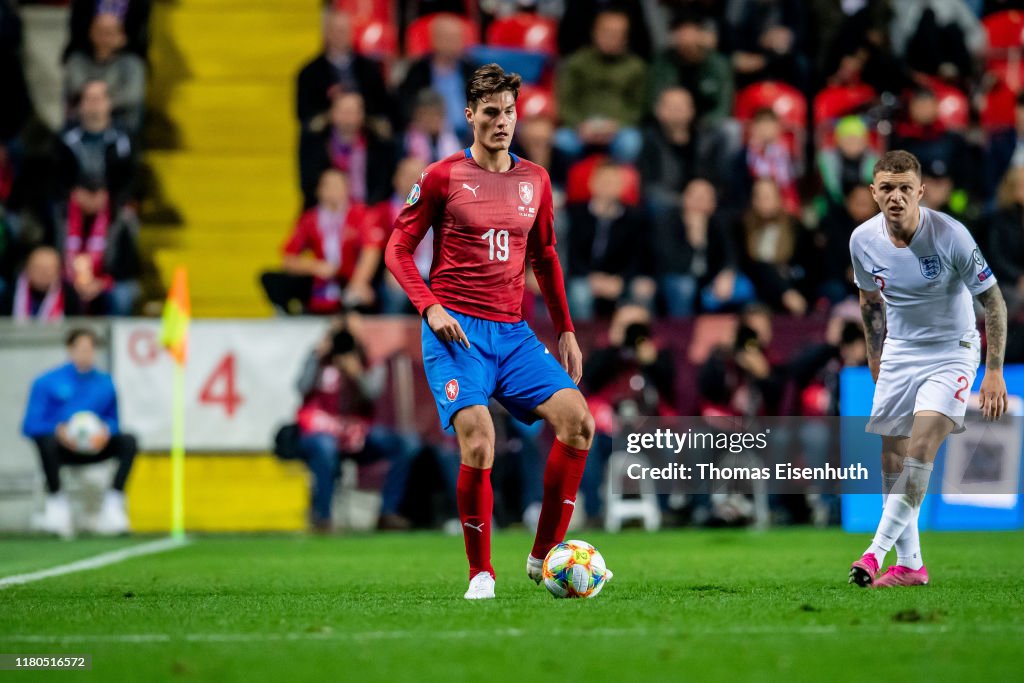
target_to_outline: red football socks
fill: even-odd
[[[467,558],[470,566],[469,575],[470,580],[484,570],[494,576],[494,572],[491,562],[491,528],[493,505],[493,491],[490,477],[491,469],[478,469],[462,464],[457,482],[457,502],[460,519],[462,524]]]
[[[535,540],[531,556],[542,560],[553,546],[563,541],[575,507],[577,493],[583,475],[588,451],[575,448],[563,443],[556,438],[549,454],[543,480],[544,494]]]

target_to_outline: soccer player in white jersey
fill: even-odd
[[[850,568],[849,581],[861,587],[890,587],[928,584],[928,573],[922,561],[917,519],[938,449],[948,434],[963,431],[966,405],[980,359],[980,339],[976,325],[972,295],[984,306],[987,344],[986,374],[980,388],[981,409],[985,419],[996,420],[1006,411],[1007,391],[1002,373],[1007,326],[1006,307],[990,268],[966,228],[948,215],[918,205],[923,194],[920,162],[906,151],[890,151],[875,164],[871,190],[881,212],[858,227],[850,239],[851,254],[865,328],[870,369],[876,384],[868,431],[882,435],[883,514],[870,547]],[[898,562],[879,575],[886,555],[895,545]]]

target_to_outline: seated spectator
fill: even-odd
[[[691,316],[699,308],[705,311],[717,311],[748,302],[754,298],[753,284],[738,270],[738,256],[732,234],[727,225],[723,225],[716,214],[717,200],[714,186],[707,180],[696,178],[688,182],[676,211],[654,219],[652,252],[654,272],[668,315],[674,317]]]
[[[63,59],[66,61],[74,52],[87,52],[91,49],[90,34],[95,17],[99,14],[112,14],[117,17],[123,28],[126,38],[125,49],[145,60],[147,55],[150,34],[149,27],[152,0],[71,0],[70,5],[69,41],[64,51]]]
[[[645,198],[651,210],[656,214],[665,210],[673,212],[677,208],[679,196],[683,189],[694,177],[701,175],[714,181],[720,174],[717,160],[721,158],[724,142],[715,131],[702,129],[695,125],[695,110],[692,96],[684,87],[669,87],[659,95],[654,111],[655,121],[646,127],[643,134],[643,146],[638,162]]]
[[[78,124],[65,132],[61,138],[63,144],[58,153],[58,167],[60,194],[67,192],[77,183],[84,183],[107,188],[112,206],[119,208],[131,199],[136,170],[132,144],[128,135],[112,122],[112,105],[107,84],[100,80],[92,80],[83,85],[78,110]]]
[[[125,130],[135,135],[140,132],[142,120],[146,83],[145,65],[140,57],[125,50],[126,37],[118,16],[110,13],[99,13],[94,17],[90,33],[90,50],[72,52],[65,67],[64,89],[67,112],[71,113],[85,85],[93,80],[106,82],[112,105],[114,120]]]
[[[809,65],[803,53],[805,6],[800,0],[728,0],[726,15],[737,87],[741,88],[752,83],[765,80],[782,80],[804,91],[808,85]]]
[[[454,17],[441,16],[435,18],[430,25],[431,53],[411,64],[398,90],[401,111],[404,121],[409,121],[418,94],[421,90],[431,89],[440,94],[444,102],[448,126],[464,144],[473,139],[464,114],[466,104],[465,85],[472,77],[475,67],[465,54],[465,44],[462,23]]]
[[[562,55],[569,55],[586,46],[591,39],[596,18],[604,11],[616,11],[625,14],[628,20],[628,41],[629,51],[648,61],[651,55],[652,40],[645,10],[644,3],[631,0],[558,0],[563,5],[558,12],[560,19],[558,30],[558,52]],[[523,5],[538,4],[530,0],[517,0]],[[540,0],[541,5],[546,4]]]
[[[602,513],[602,489],[608,459],[612,450],[612,439],[637,419],[646,416],[666,416],[675,414],[675,368],[672,353],[659,347],[659,343],[651,328],[650,313],[643,307],[628,305],[617,309],[609,326],[608,345],[594,350],[588,357],[583,369],[583,384],[586,388],[588,405],[595,416],[595,439],[588,456],[580,490],[584,496],[584,506],[589,523],[597,525]]]
[[[362,95],[371,126],[381,135],[389,135],[392,127],[391,115],[393,106],[387,91],[382,66],[376,61],[353,52],[351,19],[345,11],[330,9],[325,12],[323,28],[324,50],[301,69],[297,81],[297,112],[303,139],[309,134],[318,135],[329,125],[328,113],[335,98],[343,92],[356,92]]]
[[[564,126],[556,134],[555,145],[572,158],[579,158],[587,148],[608,148],[613,158],[621,162],[632,162],[640,152],[641,138],[638,128],[644,116],[644,87],[646,80],[646,66],[640,58],[628,51],[629,20],[627,14],[606,9],[595,18],[592,45],[580,49],[563,62],[557,81],[557,96],[559,111]]]
[[[839,377],[842,369],[848,367],[863,367],[867,365],[867,351],[863,327],[860,321],[845,319],[839,315],[829,319],[823,344],[809,344],[786,363],[787,372],[795,385],[798,405],[790,414],[806,416],[839,416]]]
[[[951,172],[955,186],[964,187],[968,181],[970,172],[969,168],[966,141],[960,133],[946,129],[939,119],[939,101],[934,91],[926,87],[920,87],[911,94],[909,102],[907,119],[896,124],[890,144],[891,149],[903,149],[915,155],[925,169],[938,160]]]
[[[693,97],[698,124],[705,126],[716,126],[731,116],[734,90],[732,69],[727,59],[717,50],[718,38],[713,23],[709,20],[702,20],[695,14],[683,14],[675,21],[671,36],[671,46],[660,53],[655,59],[651,67],[648,85],[648,100],[650,107],[654,107],[661,92],[670,87],[678,86],[686,89]]]
[[[463,149],[460,141],[450,129],[445,116],[445,102],[439,93],[426,88],[417,94],[411,121],[404,135],[403,144],[406,157],[414,157],[420,160],[426,165],[447,157]]]
[[[893,17],[890,26],[890,38],[895,56],[904,61],[912,71],[952,78],[968,79],[975,71],[975,60],[980,58],[987,43],[986,34],[977,16],[962,1],[942,0],[892,0]]]
[[[924,192],[921,202],[923,206],[948,214],[965,224],[973,232],[975,226],[966,214],[968,207],[968,195],[966,191],[955,187],[952,176],[952,169],[948,168],[942,160],[935,160],[926,166],[922,166],[922,184]]]
[[[873,177],[873,168],[879,157],[871,148],[867,127],[859,116],[845,116],[837,122],[834,132],[834,146],[820,148],[817,157],[817,164],[827,198],[832,205],[837,206],[842,205],[850,190],[856,186],[871,184]]]
[[[34,441],[37,447],[46,481],[47,493],[44,512],[36,522],[40,530],[66,537],[73,535],[74,531],[69,501],[61,489],[60,470],[61,466],[78,466],[116,459],[118,466],[110,488],[106,493],[99,516],[83,526],[96,533],[114,535],[129,532],[129,522],[125,511],[124,490],[137,449],[135,438],[120,431],[116,391],[110,375],[95,368],[95,353],[98,340],[94,332],[83,328],[70,330],[67,339],[69,362],[43,374],[33,382],[22,426],[23,434]],[[69,436],[66,425],[72,416],[81,411],[92,412],[101,420],[105,428],[88,452],[83,452]]]
[[[739,225],[739,237],[742,247],[742,269],[752,280],[759,299],[777,308],[794,315],[803,315],[807,310],[807,301],[799,289],[803,283],[802,252],[803,228],[785,209],[779,188],[771,178],[762,178],[754,182],[750,206],[741,219]]]
[[[350,197],[356,202],[372,204],[382,201],[390,194],[390,185],[395,161],[394,146],[367,128],[362,96],[354,91],[337,95],[330,109],[330,126],[320,136],[307,138],[304,146],[300,148],[300,176],[306,209],[316,203],[316,190],[323,171],[329,168],[337,169],[348,176]]]
[[[328,314],[337,312],[342,306],[370,306],[375,300],[372,282],[380,263],[386,231],[379,223],[380,217],[364,205],[351,199],[346,175],[330,168],[322,174],[317,193],[319,204],[303,212],[283,249],[284,273],[264,273],[260,278],[270,301],[280,311],[286,313]]]
[[[513,150],[516,154],[541,166],[547,170],[551,180],[556,203],[559,204],[559,195],[564,195],[571,162],[570,157],[555,146],[556,118],[552,111],[543,111],[536,114],[519,118],[516,126]]]
[[[851,297],[857,297],[859,291],[853,281],[849,244],[854,229],[879,212],[868,185],[854,185],[847,191],[843,204],[832,205],[821,221],[814,235],[815,246],[820,257],[808,260],[808,271],[815,273],[812,279],[821,283],[817,294],[832,305]]]
[[[138,222],[133,210],[126,208],[117,211],[111,206],[109,194],[104,187],[85,183],[78,183],[57,215],[57,247],[62,252],[66,277],[73,285],[86,314],[130,315],[140,292],[141,265],[137,245]]]
[[[412,186],[419,181],[427,164],[415,157],[407,157],[399,163],[393,177],[393,192],[389,200],[376,206],[380,216],[378,220],[389,235],[392,230],[398,215],[406,204]],[[381,301],[381,312],[388,314],[417,314],[404,291],[389,270],[385,267],[381,284],[378,290]],[[429,228],[413,253],[414,262],[423,280],[428,281],[433,258],[433,231]]]
[[[992,218],[989,226],[988,245],[984,252],[995,275],[1006,300],[1010,318],[1018,317],[1024,308],[1024,167],[1011,167],[1006,174],[1000,186],[998,194],[998,211]]]
[[[589,202],[572,204],[568,206],[569,242],[568,295],[574,319],[589,320],[597,313],[608,316],[627,291],[632,279],[639,275],[645,254],[644,225],[639,210],[622,204],[623,179],[620,167],[608,162],[595,169],[589,183],[591,198]]]
[[[404,495],[409,469],[416,450],[414,441],[374,423],[374,402],[384,391],[387,380],[387,365],[369,361],[361,339],[358,316],[348,313],[333,324],[327,335],[307,358],[297,383],[302,400],[296,419],[301,433],[300,448],[313,476],[311,521],[314,530],[324,532],[331,530],[333,496],[342,458],[351,458],[362,464],[386,459],[390,464],[382,492],[382,503],[378,525],[379,529],[406,529],[410,523],[398,513]]]
[[[38,322],[49,323],[62,321],[67,316],[79,315],[81,306],[75,289],[63,279],[60,256],[56,249],[48,246],[38,246],[30,252],[23,270],[14,281],[13,287],[9,287],[0,298],[0,315],[10,316],[17,322]]]
[[[766,108],[758,111],[751,122],[749,128],[747,145],[737,155],[734,174],[735,198],[750,197],[751,182],[761,179],[771,179],[781,194],[785,211],[798,216],[801,210],[801,204],[796,182],[796,171],[791,152],[784,139],[781,121],[773,110]]]

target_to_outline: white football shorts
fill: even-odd
[[[971,390],[980,362],[980,337],[975,334],[959,340],[935,342],[912,342],[887,339],[883,346],[879,377],[875,387],[872,409],[867,428],[868,432],[889,436],[910,437],[914,414],[923,411],[935,411],[952,419],[956,425],[952,433],[964,432],[964,418]]]

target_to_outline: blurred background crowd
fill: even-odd
[[[926,205],[963,220],[985,252],[1009,303],[1013,331],[1020,327],[1024,293],[1024,2],[1009,0],[430,0],[337,0],[322,7],[322,38],[294,79],[295,178],[303,200],[281,249],[279,267],[259,274],[259,284],[279,315],[339,315],[303,377],[297,448],[321,483],[312,505],[323,521],[326,482],[337,477],[338,432],[329,440],[313,438],[309,406],[341,416],[352,441],[342,452],[404,453],[415,445],[394,446],[395,434],[377,434],[368,408],[377,394],[347,316],[415,313],[382,264],[382,249],[410,188],[426,166],[468,145],[463,84],[476,65],[495,61],[524,77],[513,151],[547,168],[553,183],[558,238],[572,314],[587,332],[584,386],[605,437],[629,414],[837,415],[839,369],[865,361],[847,245],[853,228],[877,212],[869,188],[873,163],[885,149],[909,149],[923,162]],[[155,116],[145,109],[151,0],[72,0],[63,68],[63,125],[55,131],[36,115],[26,73],[20,9],[32,3],[0,0],[0,313],[21,321],[58,320],[65,316],[147,313],[146,302],[160,299],[151,256],[138,242],[139,223],[175,221],[143,156]],[[527,459],[513,518],[539,500],[539,435],[508,417],[504,443]],[[733,338],[694,359],[672,349],[672,334],[721,313],[739,316]],[[601,468],[611,446],[594,448],[587,515],[600,516]],[[395,464],[386,526],[404,524],[397,512],[408,469]],[[523,302],[523,316],[544,328],[546,314],[534,284]],[[326,400],[323,395],[352,380],[364,394],[359,401]],[[1010,332],[1008,363],[1024,359],[1024,335]],[[425,239],[415,257],[428,279],[432,244]]]

